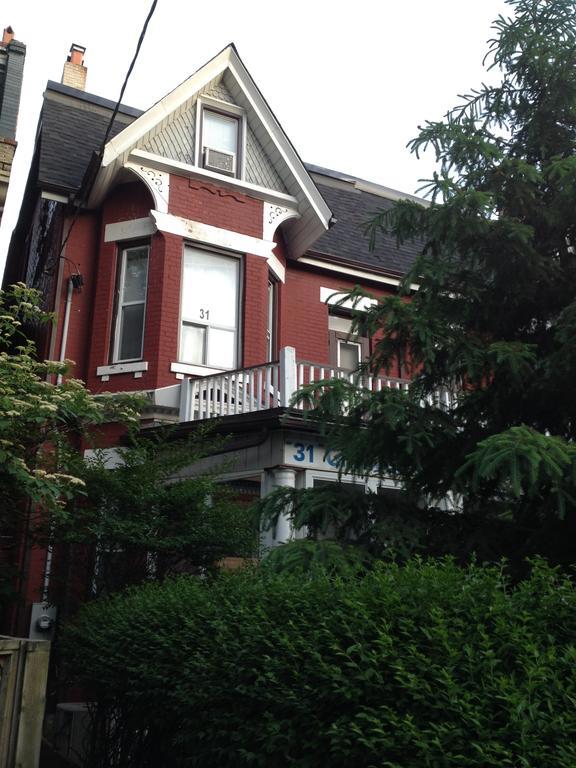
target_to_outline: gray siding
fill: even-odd
[[[197,96],[195,95],[171,115],[169,123],[146,135],[138,146],[143,150],[184,163],[194,165],[195,161],[194,157],[196,130],[196,108]],[[248,125],[246,141],[246,181],[275,191],[286,192],[285,186],[263,149],[250,124],[250,116],[248,116]],[[221,80],[213,81],[199,93],[228,103],[236,103]]]

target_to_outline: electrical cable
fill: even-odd
[[[122,85],[121,90],[99,150],[96,154],[100,161],[101,161],[107,143],[116,117],[120,108],[123,96],[137,59],[147,31],[148,26],[156,8],[158,0],[153,0],[149,11],[141,31],[133,58],[128,69]],[[85,203],[91,190],[91,183],[84,191],[81,197],[76,204],[76,209],[66,235],[61,245],[58,256],[55,260],[53,267],[63,258],[62,254],[71,234],[75,224],[79,216],[82,205]],[[45,270],[46,275],[50,270]]]

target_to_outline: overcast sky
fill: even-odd
[[[482,66],[493,19],[511,9],[501,0],[301,0],[284,3],[259,0],[222,0],[199,3],[182,0],[159,0],[124,98],[126,104],[146,110],[229,43],[234,41],[243,60],[303,160],[411,193],[415,192],[420,178],[428,178],[433,170],[432,159],[416,160],[405,147],[425,120],[439,119],[466,92],[488,78]],[[5,213],[0,231],[0,267],[2,271],[11,231],[15,223],[33,149],[34,136],[46,80],[61,80],[62,67],[72,42],[86,47],[87,91],[116,101],[152,0],[103,0],[90,4],[77,0],[2,0],[0,25],[13,27],[16,37],[28,46],[17,136],[18,144]]]

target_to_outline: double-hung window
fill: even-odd
[[[240,259],[186,246],[184,250],[181,308],[180,362],[220,369],[232,369],[237,367],[238,329],[240,278]]]
[[[137,361],[142,359],[148,274],[149,245],[136,245],[122,249],[120,254],[117,302],[117,311],[114,337],[113,362]]]

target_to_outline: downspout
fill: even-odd
[[[67,290],[61,343],[59,360],[62,364],[66,358],[66,350],[72,300],[73,292],[76,287],[80,290],[83,281],[81,275],[78,273],[68,278]],[[42,602],[47,604],[51,575],[53,555],[53,543],[49,542],[47,549],[43,581],[42,598]],[[57,375],[57,385],[61,385],[63,378],[62,372]]]
[[[64,319],[63,327],[59,360],[62,364],[66,358],[66,349],[70,315],[73,291],[74,289],[74,284],[73,279],[69,276],[68,281]],[[57,383],[59,386],[62,382],[62,375],[60,372],[57,377]]]
[[[71,308],[74,285],[72,278],[70,276],[68,280],[66,300],[60,352],[59,361],[64,363],[65,357]],[[53,553],[53,544],[51,540],[47,547],[43,581],[42,596],[42,603],[47,603],[51,576]],[[57,385],[61,385],[63,378],[62,372],[57,375]]]

